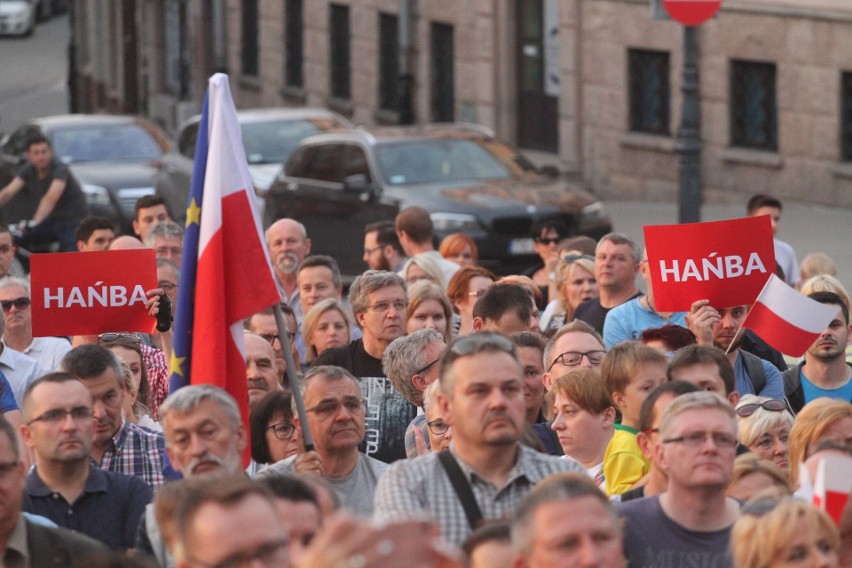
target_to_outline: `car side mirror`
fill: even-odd
[[[372,202],[376,197],[376,190],[375,185],[370,182],[365,174],[355,174],[345,177],[343,183],[343,192],[347,194],[358,194],[361,201],[367,203]]]

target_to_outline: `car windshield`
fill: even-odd
[[[344,125],[333,119],[317,118],[318,119],[288,120],[244,123],[241,127],[242,135],[248,164],[264,164],[285,162],[289,158],[296,146],[303,138],[319,132],[343,129]]]
[[[66,163],[115,161],[145,161],[159,158],[165,150],[150,133],[138,124],[119,124],[117,125],[88,125],[76,127],[63,128],[52,133],[52,143],[55,155],[62,161]]]
[[[382,175],[389,185],[426,184],[488,179],[501,179],[519,176],[533,168],[525,158],[508,146],[496,140],[478,139],[427,138],[408,141],[394,139],[376,148],[376,158]]]

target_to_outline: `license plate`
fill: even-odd
[[[522,238],[520,239],[512,239],[509,243],[509,254],[514,255],[521,255],[534,254],[535,252],[533,238]]]

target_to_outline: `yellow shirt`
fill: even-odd
[[[637,430],[616,423],[614,434],[604,455],[603,468],[607,496],[624,493],[649,472],[650,464],[644,457],[636,441]]]

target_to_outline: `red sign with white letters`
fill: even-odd
[[[83,335],[127,331],[153,332],[156,322],[146,308],[146,291],[157,287],[156,259],[154,249],[40,254],[33,255],[30,262],[32,325],[34,336],[54,336]]]
[[[771,274],[775,273],[776,268],[772,228],[769,215],[730,220],[676,225],[646,226],[644,230],[648,263],[653,287],[655,307],[660,311],[688,311],[692,303],[701,299],[709,299],[712,306],[722,308],[753,303]]]
[[[663,0],[663,5],[671,18],[687,26],[697,26],[703,23],[715,15],[721,7],[721,0]]]

